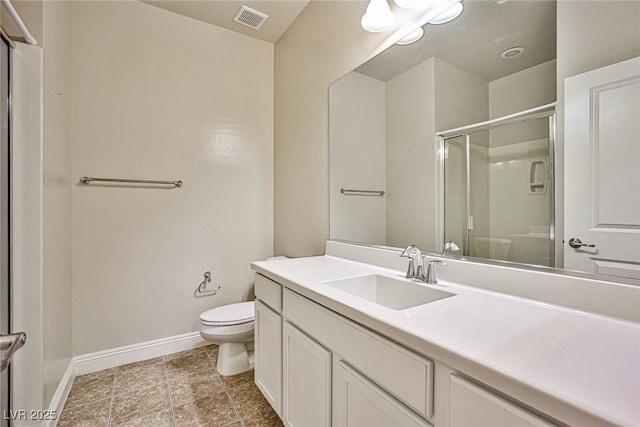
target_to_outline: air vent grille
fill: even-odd
[[[268,15],[256,10],[243,5],[238,11],[234,17],[233,21],[254,29],[258,30],[268,17]]]

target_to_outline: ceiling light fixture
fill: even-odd
[[[394,0],[397,5],[402,8],[415,8],[419,6],[421,6],[425,4],[425,0]]]
[[[361,26],[366,30],[370,32],[381,32],[387,30],[393,25],[395,18],[386,0],[371,0],[367,7],[365,15],[361,18]]]
[[[503,58],[507,58],[507,59],[516,57],[520,55],[525,51],[525,47],[515,47],[507,49],[499,55]]]
[[[438,25],[447,23],[452,21],[458,17],[463,11],[464,7],[461,1],[458,1],[445,11],[429,21],[428,23]]]
[[[395,43],[402,46],[411,44],[416,42],[422,38],[424,36],[425,32],[423,28],[422,27],[418,27],[418,28],[404,37]]]

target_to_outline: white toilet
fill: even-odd
[[[254,363],[253,351],[254,331],[254,301],[249,301],[221,306],[204,312],[200,316],[201,321],[200,332],[203,339],[219,345],[219,350],[216,370],[221,374],[226,376],[238,374],[253,369]]]

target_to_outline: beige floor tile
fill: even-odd
[[[230,376],[226,376],[220,375],[220,378],[224,385],[229,389],[242,385],[249,383],[254,383],[254,369],[237,375]]]
[[[96,427],[103,426],[107,427],[109,424],[109,411],[111,402],[110,398],[93,402],[89,404],[81,406],[73,407],[69,409],[65,407],[57,424],[58,427]]]
[[[58,424],[61,427],[98,427],[103,426],[122,427],[151,426],[156,427],[191,426],[246,427],[281,427],[282,423],[255,385],[253,371],[227,377],[219,375],[215,370],[218,354],[218,345],[208,345],[183,352],[126,365],[77,377],[74,382],[72,389]]]
[[[264,397],[255,384],[250,383],[246,383],[228,390],[232,402],[235,406],[242,421],[245,426],[283,426],[282,422],[278,416]]]
[[[107,369],[87,374],[77,376],[74,380],[74,385],[82,383],[87,381],[100,379],[104,377],[110,377],[112,378],[116,371],[116,368]]]
[[[191,375],[200,371],[207,371],[214,368],[208,355],[203,351],[199,352],[188,353],[182,357],[173,358],[165,362],[166,373],[170,381],[171,380]]]
[[[208,351],[208,346],[197,347],[192,349],[180,352],[169,354],[164,356],[164,362],[170,361],[176,359],[202,354],[206,354]]]
[[[117,367],[116,370],[117,373],[122,373],[132,371],[136,371],[140,369],[147,369],[148,367],[160,364],[161,366],[164,362],[164,357],[158,357],[128,364]]]
[[[115,425],[127,423],[134,419],[154,414],[171,408],[168,390],[166,383],[161,385],[131,390],[126,393],[118,394],[114,396],[112,408],[111,412],[112,422]]]
[[[145,364],[126,369],[118,370],[115,377],[115,394],[127,393],[134,390],[138,389],[166,384],[167,379],[166,377],[164,363]]]
[[[77,383],[74,381],[71,391],[65,403],[65,409],[84,405],[101,400],[110,399],[113,393],[114,374],[99,376],[88,379],[84,379]]]
[[[173,406],[176,407],[207,397],[212,396],[224,391],[224,387],[215,370],[211,370],[199,372],[194,375],[185,376],[169,381],[169,388]]]
[[[219,346],[214,344],[215,345],[211,345],[204,347],[209,355],[214,366],[217,364],[219,348]]]
[[[223,392],[216,395],[209,397],[175,408],[174,412],[177,426],[182,427],[191,427],[195,426],[202,427],[214,427],[225,426],[235,423],[239,421],[234,409],[230,402],[226,393]]]
[[[122,424],[111,424],[111,427],[174,427],[175,425],[172,409],[171,411],[170,409],[151,414],[147,416],[139,417]]]

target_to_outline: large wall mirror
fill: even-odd
[[[572,177],[575,162],[563,143],[574,135],[574,122],[586,121],[589,132],[589,116],[571,120],[573,101],[565,116],[564,93],[565,78],[640,56],[640,2],[521,0],[466,0],[463,14],[446,25],[424,25],[425,36],[411,45],[394,45],[330,85],[330,239],[373,245],[403,248],[413,243],[430,252],[442,252],[446,241],[454,241],[458,250],[447,255],[512,262],[522,266],[555,267],[627,283],[640,284],[640,126],[636,117],[640,116],[640,66],[630,63],[628,77],[612,79],[632,83],[605,93],[598,107],[603,111],[607,105],[626,106],[618,119],[605,119],[605,113],[599,117],[599,152],[588,146],[578,150],[595,152],[595,159],[580,159],[583,176]],[[595,214],[573,213],[567,204],[575,198],[571,186],[565,195],[565,180],[576,179],[597,187],[594,204],[583,208]],[[590,43],[596,41],[624,46],[616,55],[607,53],[585,65]],[[626,164],[628,169],[619,180],[597,179]],[[592,216],[584,232],[575,230],[576,216]],[[627,237],[616,243],[605,243],[604,232]],[[626,126],[629,145],[622,147],[620,141],[619,129]],[[568,247],[569,233],[584,243]],[[590,25],[598,16],[606,15],[599,29]],[[614,202],[615,188],[625,187]],[[582,54],[569,49],[581,45]],[[625,248],[608,250],[605,245]],[[606,29],[624,27],[623,31]]]

